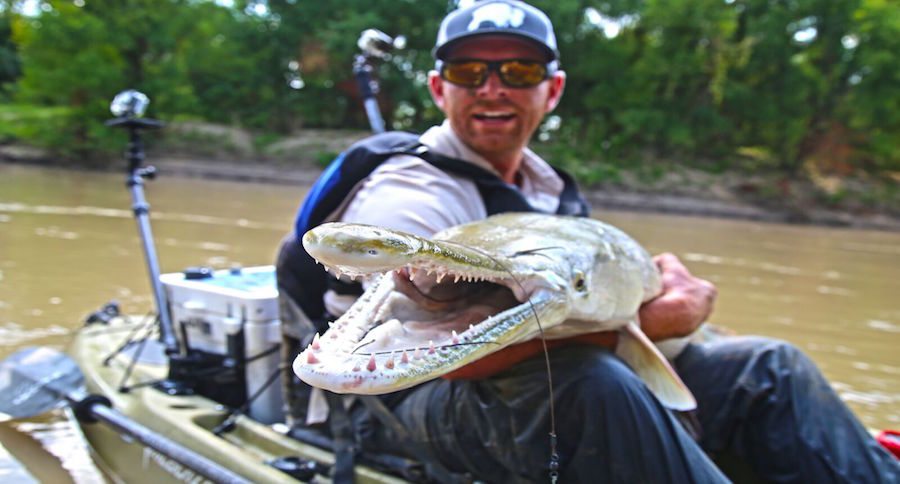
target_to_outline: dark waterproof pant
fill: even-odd
[[[900,481],[900,465],[874,441],[830,387],[813,363],[792,345],[764,338],[734,337],[708,343],[690,345],[675,363],[678,371],[698,399],[702,436],[698,445],[667,409],[663,408],[624,362],[602,348],[579,346],[560,348],[551,352],[561,482],[673,483],[742,481],[890,483]],[[550,411],[544,358],[542,354],[489,379],[474,381],[435,380],[410,390],[393,410],[412,435],[412,440],[451,470],[490,482],[549,482],[550,442]],[[388,427],[371,425],[363,443],[374,451],[402,453]]]

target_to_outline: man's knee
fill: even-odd
[[[801,350],[789,342],[770,338],[757,337],[749,339],[746,344],[749,349],[748,353],[748,364],[751,368],[746,369],[758,375],[764,373],[780,380],[803,380],[809,378],[821,378],[818,369],[813,361]]]
[[[652,396],[644,383],[625,362],[610,352],[602,349],[596,349],[585,354],[577,369],[567,373],[575,376],[562,384],[560,399],[582,405],[585,411],[593,413],[605,411],[616,413],[633,409],[635,403],[644,401],[644,405],[656,406]]]

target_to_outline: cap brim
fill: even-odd
[[[534,46],[547,55],[547,61],[557,60],[560,54],[555,50],[550,48],[540,39],[520,31],[511,32],[510,30],[501,28],[482,28],[475,32],[468,32],[450,39],[445,42],[439,47],[432,48],[432,55],[435,59],[444,60],[453,48],[461,41],[467,39],[489,35],[498,35],[511,36],[530,41]]]

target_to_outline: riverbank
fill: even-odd
[[[625,172],[613,183],[598,183],[586,186],[584,192],[595,209],[623,210],[751,220],[780,223],[806,224],[877,230],[900,231],[900,216],[890,210],[879,210],[868,207],[833,208],[813,195],[814,189],[809,182],[795,181],[786,187],[783,180],[758,174],[751,177],[734,173],[715,174],[679,166],[651,180]],[[169,146],[148,153],[148,163],[156,166],[161,176],[172,176],[296,185],[310,185],[321,172],[324,161],[330,158],[344,146],[367,135],[361,132],[336,132],[320,133],[310,131],[301,136],[283,140],[271,145],[264,156],[255,156],[248,147],[236,149],[232,146],[215,152],[190,154],[181,146]],[[16,145],[2,145],[0,149],[0,162],[48,165],[59,165],[40,150]],[[288,153],[306,153],[305,157],[285,155]],[[759,190],[770,189],[765,197],[759,195]]]

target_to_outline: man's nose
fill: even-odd
[[[490,71],[483,85],[477,88],[477,95],[480,97],[497,97],[506,96],[508,88],[500,78],[499,73],[495,71]]]

